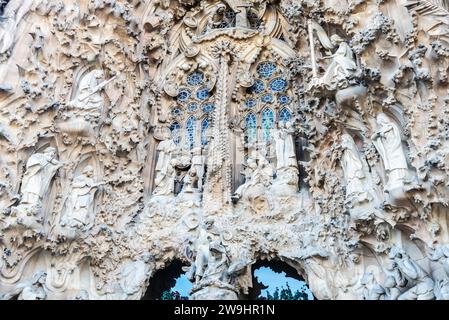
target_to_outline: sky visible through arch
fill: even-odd
[[[281,288],[286,287],[286,283],[288,283],[293,293],[298,290],[302,290],[303,287],[306,286],[306,291],[308,294],[308,300],[314,300],[313,296],[311,292],[307,287],[304,281],[300,281],[296,279],[286,276],[285,272],[279,273],[274,272],[268,267],[261,267],[255,270],[255,277],[262,283],[269,288],[262,290],[261,295],[266,298],[268,292],[273,294],[277,287]],[[183,296],[188,296],[189,292],[192,288],[192,284],[187,278],[185,274],[182,274],[176,281],[176,286],[171,290],[177,291]]]

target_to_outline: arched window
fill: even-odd
[[[256,117],[254,113],[249,113],[245,118],[245,125],[246,133],[248,140],[248,142],[255,141],[257,138],[257,121]]]
[[[267,108],[262,111],[262,124],[263,136],[263,140],[266,141],[270,140],[271,134],[271,132],[274,127],[275,120],[274,117],[274,113],[271,109]]]
[[[173,122],[170,128],[173,141],[177,144],[179,144],[180,140],[180,131],[181,127],[178,122]]]
[[[209,126],[209,119],[206,118],[202,121],[201,126],[201,143],[203,146],[207,145],[208,141],[207,137],[207,133]]]
[[[186,125],[186,141],[185,141],[187,149],[193,149],[193,148],[195,145],[195,136],[196,122],[196,118],[192,116],[188,118]]]
[[[279,122],[281,123],[285,123],[291,120],[292,116],[290,111],[286,108],[285,108],[281,110],[279,114]]]

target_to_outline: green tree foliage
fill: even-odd
[[[294,292],[293,293],[287,281],[286,286],[286,288],[282,287],[280,290],[277,286],[273,294],[267,291],[267,295],[266,300],[308,300],[308,294],[306,291],[306,287],[301,288],[301,290],[296,290],[298,291]],[[266,297],[262,297],[263,300]]]
[[[181,296],[179,292],[177,291],[167,290],[162,293],[161,300],[188,300],[188,297]]]

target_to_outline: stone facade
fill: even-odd
[[[184,269],[193,284],[191,299],[236,299],[251,287],[251,267],[256,261],[278,259],[295,268],[318,299],[449,299],[449,165],[449,2],[445,0],[250,0],[244,1],[140,0],[2,0],[0,7],[0,193],[0,298],[5,299],[141,299],[155,273],[177,259],[189,266]]]

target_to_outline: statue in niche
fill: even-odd
[[[132,298],[136,300],[141,298],[144,292],[145,288],[145,283],[150,277],[152,271],[154,267],[152,264],[152,256],[147,252],[141,255],[140,257],[136,257],[133,261],[128,263],[123,267],[121,271],[120,282],[120,286],[123,291],[128,297],[128,299]]]
[[[174,153],[178,148],[174,141],[171,139],[171,135],[168,129],[169,128],[165,128],[165,135],[164,139],[158,144],[157,149],[158,153],[158,157],[155,169],[156,173],[162,173],[166,171],[170,165],[170,162],[173,158]]]
[[[320,81],[329,87],[337,87],[348,80],[355,76],[358,69],[355,61],[355,57],[353,52],[348,43],[343,40],[339,35],[333,34],[330,39],[331,42],[334,47],[338,47],[337,51],[332,55],[322,58],[325,59],[332,59],[324,75]]]
[[[276,169],[291,168],[289,167],[297,168],[298,166],[296,158],[294,135],[295,131],[292,124],[289,120],[288,122],[279,122],[279,129],[275,129],[274,136],[276,155],[277,162]]]
[[[408,166],[404,151],[403,149],[401,135],[399,127],[384,113],[380,113],[377,117],[377,123],[378,127],[377,130],[372,137],[372,140],[383,161],[387,173],[388,181],[385,187],[386,191],[403,186],[404,180],[408,175]]]
[[[23,17],[27,14],[30,9],[32,5],[34,0],[10,0],[6,6],[3,13],[2,20],[0,23],[0,54],[7,52],[12,46],[14,42],[17,27]]]
[[[369,199],[368,193],[366,192],[365,187],[367,182],[365,174],[363,170],[363,164],[356,145],[351,136],[347,134],[343,134],[341,138],[342,140],[341,146],[343,150],[342,165],[346,182],[346,201],[351,204],[360,203]]]
[[[52,147],[48,147],[43,153],[37,153],[32,155],[28,160],[26,166],[26,170],[22,180],[21,193],[21,199],[18,206],[12,209],[10,218],[17,218],[17,223],[36,230],[39,231],[42,226],[42,209],[44,196],[48,194],[51,182],[57,171],[63,165],[56,157],[57,153],[56,149]],[[8,224],[7,225],[15,224],[15,222]]]
[[[198,189],[194,186],[197,184],[198,180],[196,169],[192,167],[188,172],[183,179],[183,187],[181,193],[198,193]]]
[[[104,100],[100,93],[103,88],[117,77],[117,75],[106,81],[104,81],[104,74],[103,70],[97,69],[91,71],[81,79],[79,85],[77,94],[74,99],[67,104],[74,109],[76,116],[85,116],[87,115],[93,118],[95,117],[99,117],[101,112],[103,108]]]
[[[197,147],[192,150],[192,167],[195,168],[196,173],[198,180],[198,189],[201,191],[203,188],[203,183],[205,171],[205,157],[202,153],[202,149],[201,147]]]
[[[389,255],[389,259],[396,263],[398,269],[407,280],[414,284],[412,287],[408,289],[399,296],[397,300],[432,300],[435,298],[434,289],[435,284],[433,280],[415,261],[411,259],[405,251],[395,246],[393,246],[390,251]]]
[[[170,159],[167,166],[166,164],[161,170],[156,172],[155,183],[155,188],[153,192],[153,196],[167,196],[174,195],[175,188],[176,172],[176,167],[179,162],[175,159]]]
[[[26,171],[22,180],[22,186],[21,191],[22,197],[20,202],[21,204],[34,205],[41,203],[43,197],[47,192],[51,181],[56,172],[62,165],[62,163],[58,161],[56,148],[50,147],[44,150],[44,153],[36,153],[29,158],[26,165]]]
[[[46,282],[47,276],[45,272],[40,271],[35,274],[32,278],[22,283],[19,283],[14,289],[0,297],[1,300],[9,300],[17,296],[17,300],[45,300],[47,296],[44,286]]]
[[[90,216],[93,211],[94,196],[98,187],[105,183],[95,183],[93,179],[94,173],[93,167],[87,165],[79,176],[75,177],[72,183],[72,189],[68,199],[65,205],[61,221],[61,226],[67,226],[73,228],[82,228],[92,223],[94,218]]]
[[[273,180],[274,170],[272,166],[266,158],[259,154],[259,157],[256,153],[252,153],[249,157],[247,161],[246,168],[244,173],[246,177],[245,183],[238,187],[234,194],[232,198],[235,200],[242,198],[251,188],[256,187],[262,187],[263,189],[270,186]]]

